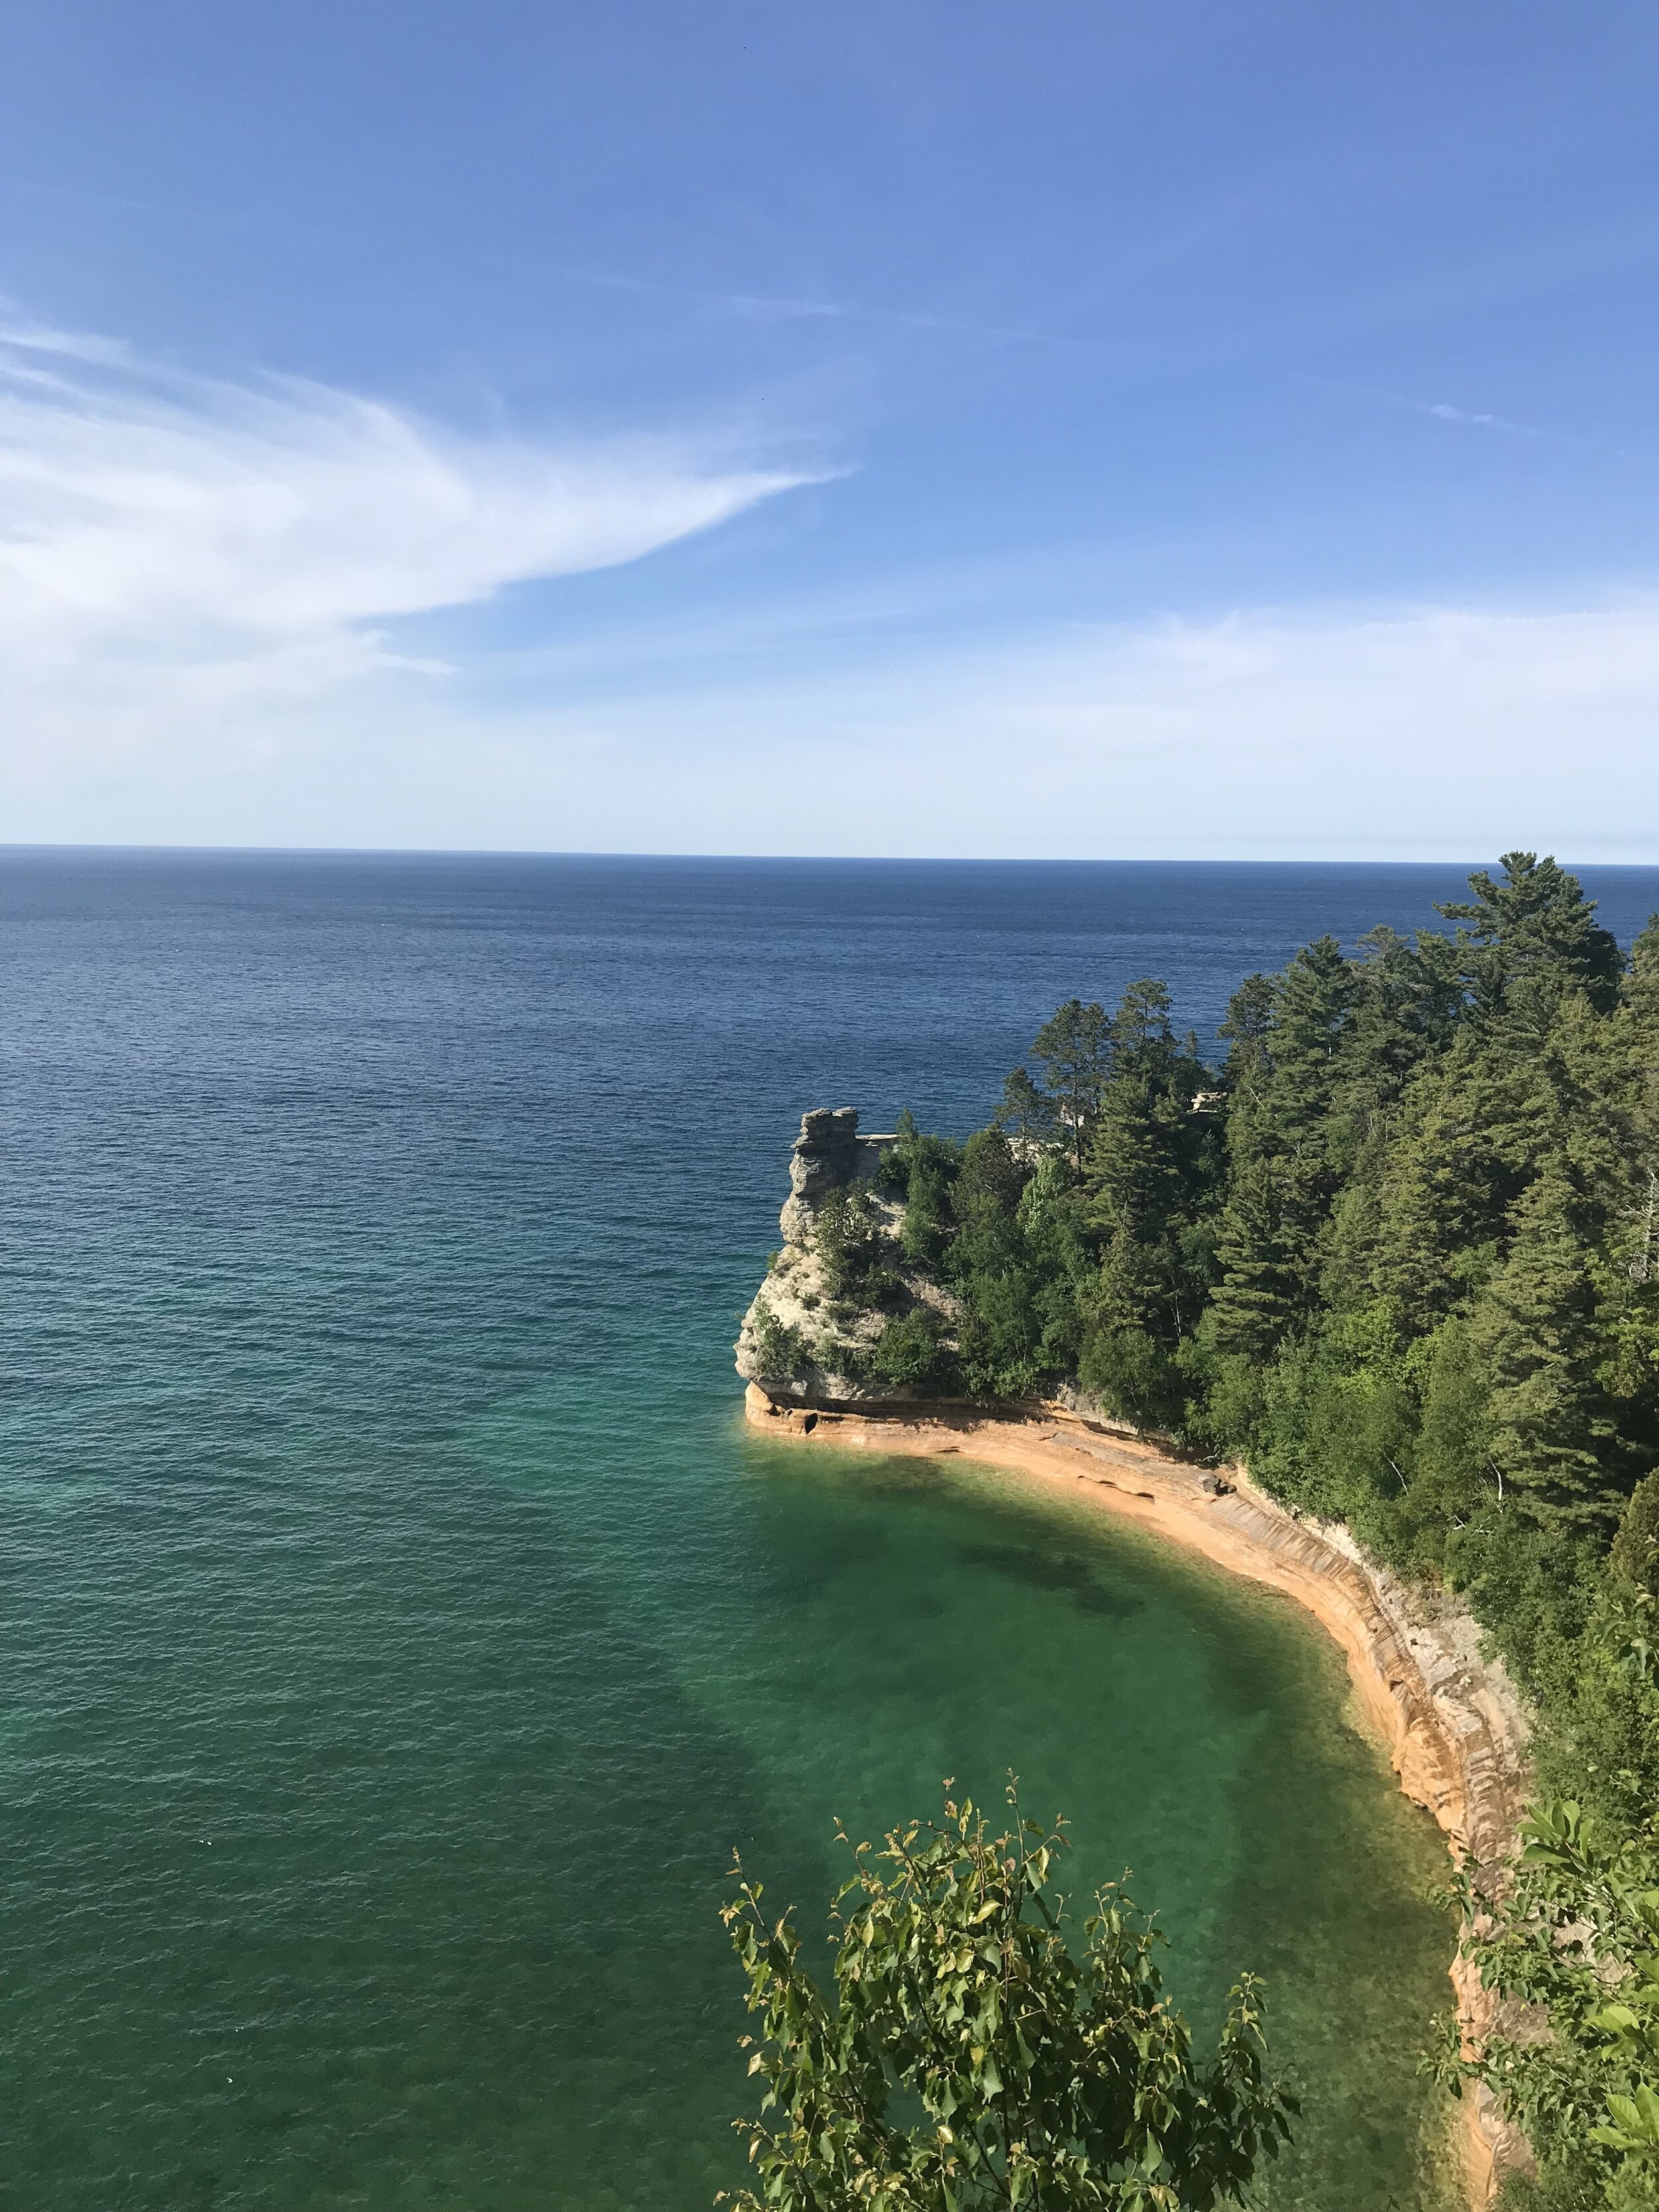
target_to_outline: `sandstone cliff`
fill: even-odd
[[[1387,1745],[1404,1790],[1433,1814],[1459,1860],[1473,1860],[1486,1881],[1500,1880],[1525,1802],[1527,1720],[1501,1663],[1483,1657],[1480,1626],[1443,1595],[1409,1588],[1362,1552],[1344,1528],[1301,1518],[1256,1487],[1243,1468],[1200,1469],[1067,1391],[1062,1403],[993,1407],[926,1401],[872,1374],[870,1363],[887,1319],[842,1297],[830,1231],[852,1193],[883,1257],[894,1261],[890,1309],[931,1305],[949,1327],[949,1298],[920,1271],[903,1269],[897,1243],[902,1207],[878,1188],[885,1137],[860,1138],[853,1109],[806,1114],[791,1159],[791,1194],[780,1219],[785,1244],[744,1320],[737,1350],[750,1422],[771,1434],[891,1453],[970,1458],[1028,1474],[1076,1480],[1103,1504],[1305,1605],[1344,1649],[1358,1698]],[[1480,2088],[1465,2104],[1472,2201],[1488,2203],[1504,2172],[1530,2165],[1525,2143]],[[1470,1965],[1460,1960],[1451,1970],[1464,2036],[1475,2040],[1492,2025],[1494,2008]]]
[[[743,1321],[735,1350],[738,1374],[781,1399],[823,1405],[872,1405],[914,1400],[916,1392],[878,1373],[872,1364],[889,1322],[925,1308],[947,1329],[954,1313],[948,1296],[922,1271],[906,1265],[900,1243],[903,1202],[878,1188],[880,1164],[892,1135],[860,1135],[857,1109],[842,1108],[805,1112],[789,1164],[790,1194],[779,1217],[783,1243]],[[859,1281],[849,1282],[849,1249],[859,1267]]]
[[[1358,1705],[1387,1747],[1404,1791],[1433,1814],[1459,1861],[1473,1860],[1486,1881],[1498,1879],[1512,1850],[1527,1790],[1525,1711],[1500,1662],[1482,1657],[1479,1626],[1442,1595],[1410,1589],[1362,1553],[1343,1528],[1298,1518],[1254,1485],[1242,1468],[1210,1471],[1178,1460],[1121,1430],[1109,1431],[1058,1405],[1034,1413],[945,1406],[829,1407],[788,1401],[750,1382],[745,1404],[749,1421],[771,1435],[894,1455],[966,1458],[1024,1474],[1077,1481],[1093,1499],[1225,1567],[1292,1597],[1311,1612],[1344,1650]],[[1473,2204],[1489,2204],[1504,2173],[1531,2166],[1527,2146],[1483,2087],[1465,2097],[1465,2151]],[[1458,1959],[1450,1969],[1460,2026],[1467,2040],[1476,2040],[1492,2026],[1496,2008],[1469,1962]]]

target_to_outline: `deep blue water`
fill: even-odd
[[[1085,1880],[1133,1866],[1176,1938],[1176,1984],[1206,2018],[1237,1966],[1267,1971],[1310,2118],[1270,2203],[1353,2208],[1436,2202],[1431,2113],[1410,2051],[1444,1974],[1445,1924],[1419,1897],[1437,1848],[1343,1717],[1340,1668],[1312,1628],[1283,1607],[1092,1516],[975,1474],[781,1454],[743,1433],[729,1343],[771,1243],[795,1119],[820,1103],[966,1130],[1056,1000],[1159,975],[1206,1037],[1240,978],[1318,933],[1425,924],[1462,875],[1443,867],[895,864],[8,851],[0,854],[0,1571],[5,1909],[0,1936],[0,2193],[18,2208],[467,2205],[678,2212],[732,2179],[738,1986],[712,1914],[732,1844],[809,1907],[831,1881],[830,1815],[875,1825],[926,1808],[945,1772],[985,1791],[1014,1765],[1039,1806],[1073,1816]],[[1659,903],[1659,871],[1586,870],[1607,921],[1626,938]]]

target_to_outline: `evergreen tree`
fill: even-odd
[[[1645,1476],[1627,1502],[1609,1555],[1613,1571],[1634,1588],[1651,1596],[1659,1595],[1659,1472]]]
[[[1001,1101],[992,1125],[1027,1144],[1051,1141],[1059,1124],[1054,1101],[1036,1085],[1028,1069],[1023,1065],[1012,1071],[1006,1080]]]
[[[971,1395],[1021,1397],[1037,1390],[1045,1379],[1042,1355],[1044,1325],[1035,1273],[1029,1264],[1018,1205],[1030,1171],[1020,1163],[1001,1131],[988,1127],[969,1138],[952,1197],[959,1228],[948,1257],[945,1271],[962,1304],[958,1340],[963,1374]]]
[[[1097,1002],[1085,1005],[1075,997],[1063,1003],[1040,1030],[1032,1046],[1032,1055],[1046,1071],[1048,1091],[1055,1101],[1059,1117],[1073,1152],[1077,1170],[1081,1176],[1086,1137],[1110,1069],[1111,1028],[1103,1008]]]
[[[1221,1220],[1215,1255],[1218,1278],[1209,1308],[1213,1340],[1220,1351],[1260,1359],[1271,1352],[1295,1317],[1297,1308],[1295,1273],[1282,1233],[1280,1195],[1272,1160],[1261,1155],[1236,1170]]]
[[[1324,1228],[1340,1184],[1340,1153],[1334,1140],[1331,1110],[1345,1045],[1352,1031],[1357,989],[1354,971],[1328,936],[1302,951],[1267,994],[1252,977],[1230,1006],[1231,1099],[1228,1133],[1233,1184],[1219,1227],[1216,1254],[1221,1277],[1215,1298],[1217,1341],[1223,1348],[1260,1356],[1312,1307],[1317,1287]]]
[[[1456,933],[1373,932],[1352,961],[1329,937],[1304,948],[1279,975],[1247,976],[1228,1007],[1221,1072],[1174,1040],[1168,992],[1151,980],[1131,984],[1113,1018],[1073,999],[1043,1028],[1032,1058],[1047,1081],[1015,1071],[994,1127],[961,1149],[908,1131],[882,1171],[884,1189],[907,1194],[902,1249],[956,1296],[952,1325],[897,1315],[876,1369],[994,1398],[1048,1393],[1068,1378],[1125,1417],[1218,1453],[1243,1453],[1258,1480],[1301,1509],[1340,1516],[1401,1570],[1426,1573],[1462,1591],[1540,1708],[1540,1776],[1647,1849],[1659,1833],[1659,916],[1638,936],[1626,968],[1577,883],[1551,860],[1517,852],[1443,909]],[[1586,2021],[1547,1996],[1554,2035],[1536,2078],[1498,2038],[1475,2067],[1518,2101],[1584,2061]],[[1552,2204],[1596,2204],[1599,2166],[1572,2131],[1540,2125]],[[1620,2089],[1607,2102],[1626,2177],[1641,2168],[1648,2116],[1659,2177],[1659,2109]]]
[[[1563,1166],[1552,1159],[1528,1188],[1516,1206],[1511,1249],[1476,1312],[1474,1336],[1490,1376],[1491,1449],[1494,1480],[1509,1487],[1528,1514],[1542,1523],[1583,1524],[1608,1521],[1616,1507],[1617,1491],[1594,1445],[1607,1431],[1589,1358],[1594,1310],[1594,1291],[1580,1227],[1578,1198]]]
[[[1345,1043],[1353,1030],[1355,1009],[1360,995],[1355,969],[1343,956],[1338,941],[1327,935],[1297,953],[1279,980],[1270,1031],[1271,1073],[1267,1094],[1275,1133],[1297,1146],[1317,1142],[1333,1097]]]
[[[1142,979],[1127,987],[1110,1022],[1111,1067],[1115,1073],[1141,1075],[1152,1080],[1168,1080],[1177,1055],[1170,1018],[1173,1005],[1168,988],[1156,979]]]
[[[1511,1213],[1540,1156],[1557,1139],[1553,1103],[1534,1062],[1520,1060],[1466,1031],[1438,1060],[1429,1063],[1402,1095],[1385,1158],[1377,1165],[1378,1208],[1367,1274],[1369,1291],[1394,1299],[1408,1333],[1427,1332],[1454,1311],[1462,1311],[1500,1261],[1510,1233]]]
[[[1056,1151],[1041,1156],[1019,1199],[1018,1218],[1041,1333],[1036,1354],[1045,1374],[1064,1378],[1076,1375],[1083,1339],[1085,1308],[1095,1279],[1096,1255],[1083,1215],[1081,1197],[1068,1162]]]
[[[1470,877],[1471,900],[1440,905],[1438,911],[1460,924],[1455,940],[1463,956],[1465,978],[1478,1012],[1490,1018],[1507,1015],[1535,1030],[1546,1026],[1562,995],[1582,990],[1600,1012],[1608,1011],[1616,998],[1625,963],[1615,938],[1595,921],[1595,902],[1586,900],[1577,881],[1550,858],[1516,850],[1502,856],[1502,881],[1480,870]]]
[[[1346,1166],[1368,1142],[1388,1133],[1390,1114],[1412,1074],[1449,1044],[1462,1011],[1462,988],[1455,948],[1447,939],[1425,931],[1411,945],[1389,927],[1379,927],[1361,939],[1361,958],[1351,967],[1352,1018],[1346,1031],[1332,1097],[1336,1150]]]
[[[1642,1022],[1653,1024],[1659,1034],[1659,913],[1650,916],[1645,927],[1634,941],[1624,988],[1627,1001]]]
[[[1257,971],[1247,976],[1230,1000],[1226,1017],[1217,1033],[1230,1046],[1226,1072],[1236,1087],[1267,1073],[1271,1066],[1269,1041],[1278,1000],[1277,979]]]
[[[1194,1121],[1192,1104],[1205,1074],[1200,1064],[1178,1049],[1170,1024],[1170,994],[1158,983],[1141,981],[1128,988],[1112,1022],[1113,1067],[1103,1093],[1085,1165],[1085,1218],[1103,1239],[1103,1262],[1091,1303],[1091,1317],[1099,1331],[1137,1330],[1169,1346],[1194,1322],[1206,1289],[1208,1245],[1188,1237],[1209,1195],[1214,1149],[1210,1130]]]

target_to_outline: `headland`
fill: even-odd
[[[1077,1399],[993,1406],[929,1399],[869,1375],[866,1353],[883,1322],[842,1312],[844,1335],[813,1335],[810,1324],[834,1301],[821,1224],[825,1206],[852,1188],[878,1223],[887,1207],[874,1184],[887,1139],[860,1138],[854,1109],[808,1113],[791,1159],[791,1194],[780,1220],[785,1243],[745,1319],[737,1349],[749,1423],[777,1439],[908,1456],[966,1459],[1037,1480],[1076,1483],[1092,1501],[1304,1607],[1342,1648],[1360,1715],[1387,1750],[1403,1790],[1435,1817],[1455,1859],[1495,1878],[1510,1856],[1527,1795],[1527,1713],[1500,1662],[1482,1656],[1480,1626],[1442,1593],[1409,1586],[1363,1552],[1344,1527],[1297,1515],[1260,1488],[1239,1465],[1206,1466]],[[1464,2154],[1472,2203],[1488,2204],[1506,2172],[1530,2165],[1527,2145],[1481,2084],[1465,2095]],[[1451,1969],[1461,2033],[1472,2044],[1491,2027],[1496,2008],[1471,1964],[1460,1957]],[[901,1300],[949,1322],[947,1300],[920,1268],[902,1277]],[[792,1372],[768,1374],[787,1358]]]

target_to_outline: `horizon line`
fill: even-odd
[[[584,860],[808,866],[1040,867],[1409,867],[1452,870],[1490,866],[1502,859],[1498,853],[1458,858],[1413,855],[1166,855],[922,854],[670,851],[623,848],[171,842],[67,841],[0,841],[0,858],[60,855],[99,855],[472,860]],[[1659,854],[1651,860],[1570,860],[1548,853],[1563,868],[1659,872]]]

